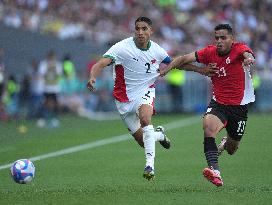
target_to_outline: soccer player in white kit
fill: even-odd
[[[159,141],[164,148],[169,149],[170,147],[170,141],[164,133],[164,129],[162,126],[158,126],[155,130],[151,122],[151,118],[154,113],[155,89],[155,85],[154,84],[159,75],[159,67],[161,63],[169,64],[171,60],[166,51],[156,43],[150,40],[151,34],[153,33],[152,26],[152,21],[146,17],[139,17],[135,22],[135,36],[123,40],[117,43],[110,48],[96,64],[91,68],[90,79],[87,85],[89,90],[94,91],[94,85],[96,81],[96,77],[100,74],[103,68],[111,64],[114,66],[113,73],[114,81],[115,81],[113,93],[116,105],[122,120],[140,146],[144,147],[146,160],[143,177],[149,180],[154,178],[155,141]],[[198,72],[205,75],[209,75],[212,70],[202,69],[192,65],[185,65],[182,69]]]

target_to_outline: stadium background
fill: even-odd
[[[254,50],[257,61],[255,66],[257,79],[256,88],[257,100],[253,109],[264,112],[272,110],[272,59],[272,45],[271,16],[271,1],[223,1],[201,0],[165,0],[143,1],[124,0],[108,1],[96,1],[30,0],[8,0],[0,2],[0,26],[1,30],[0,37],[0,47],[4,49],[4,54],[1,58],[5,66],[5,81],[7,81],[10,75],[15,75],[17,83],[22,87],[16,91],[21,96],[19,91],[31,92],[31,88],[25,88],[23,80],[29,73],[31,62],[39,62],[44,59],[48,50],[54,50],[61,62],[65,56],[69,55],[74,65],[76,73],[74,77],[81,86],[74,85],[70,86],[64,83],[62,93],[63,99],[69,99],[69,104],[61,101],[62,105],[76,112],[83,109],[87,112],[106,111],[114,110],[111,92],[112,86],[111,69],[106,69],[98,84],[98,93],[90,95],[83,85],[88,79],[88,67],[114,43],[126,37],[133,35],[133,24],[136,17],[140,15],[146,15],[152,18],[154,22],[155,32],[153,39],[158,42],[173,56],[193,51],[212,42],[212,35],[214,26],[219,23],[230,23],[234,28],[238,41],[246,42]],[[181,86],[182,98],[180,102],[181,109],[185,112],[203,112],[210,97],[210,90],[209,81],[204,77],[187,72],[185,83]],[[156,109],[161,112],[168,112],[173,111],[170,93],[165,79],[159,79],[157,86],[157,101]],[[21,107],[29,103],[26,99],[17,99],[10,111],[16,116]],[[28,115],[22,112],[18,115]],[[27,112],[27,105],[26,107],[23,112]],[[19,104],[24,101],[23,105]]]
[[[6,85],[0,103],[0,204],[182,204],[222,204],[271,204],[271,147],[272,73],[272,26],[271,18],[272,0],[251,1],[233,0],[106,0],[1,0],[0,5],[0,75],[4,76],[3,81]],[[239,41],[244,41],[254,50],[257,61],[255,67],[257,102],[251,107],[247,130],[243,144],[236,155],[232,157],[224,155],[220,158],[225,182],[224,189],[215,189],[203,179],[200,172],[205,165],[202,150],[201,116],[210,98],[210,86],[208,78],[192,73],[186,72],[186,81],[181,87],[180,99],[181,110],[174,110],[167,79],[160,79],[157,84],[157,94],[156,109],[159,114],[154,119],[154,124],[161,124],[165,125],[173,143],[173,149],[168,154],[158,148],[157,167],[158,175],[154,183],[148,184],[141,177],[143,159],[143,151],[135,146],[135,142],[127,135],[123,136],[127,131],[116,114],[111,93],[113,82],[110,68],[106,69],[98,81],[98,92],[89,94],[85,86],[88,79],[88,71],[97,58],[114,43],[133,34],[134,19],[141,15],[152,17],[155,28],[155,33],[152,39],[158,42],[173,56],[193,51],[211,42],[213,35],[213,27],[219,23],[231,23]],[[30,81],[33,66],[44,60],[49,50],[54,50],[60,62],[65,63],[64,58],[69,56],[75,72],[61,79],[62,91],[60,95],[61,111],[60,126],[54,129],[37,127],[37,117],[31,116],[32,108],[29,100],[34,82]],[[19,186],[11,181],[8,171],[11,162],[18,158],[33,158],[37,171],[34,183],[29,186]],[[15,87],[7,89],[10,78],[15,83]],[[118,140],[103,146],[104,140]],[[70,152],[77,149],[85,151]],[[58,156],[59,151],[65,154]]]

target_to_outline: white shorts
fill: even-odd
[[[139,114],[139,107],[142,105],[146,104],[151,105],[154,111],[155,95],[155,88],[150,88],[141,96],[140,96],[133,101],[127,102],[120,102],[116,100],[115,99],[116,106],[121,118],[125,125],[128,129],[131,134],[133,134],[141,127],[140,123]]]

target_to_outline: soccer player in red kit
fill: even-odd
[[[203,170],[203,176],[216,186],[223,186],[223,181],[220,174],[218,162],[218,155],[222,153],[225,149],[231,155],[235,153],[238,148],[239,143],[244,133],[247,120],[248,104],[255,101],[255,97],[250,72],[250,66],[254,64],[255,60],[253,52],[248,46],[243,43],[235,42],[232,27],[228,24],[219,24],[214,28],[215,45],[210,45],[202,49],[196,51],[176,58],[165,69],[160,72],[161,76],[164,76],[167,72],[173,68],[182,68],[182,65],[196,61],[215,68],[217,69],[216,75],[211,76],[213,96],[205,114],[203,118],[204,144],[204,151],[208,166],[208,167]],[[215,139],[216,135],[225,127],[228,135],[222,139],[220,144],[216,147]]]

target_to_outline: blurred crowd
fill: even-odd
[[[114,42],[131,35],[134,28],[134,24],[135,18],[141,15],[145,15],[151,17],[154,22],[156,32],[154,38],[167,50],[172,54],[189,52],[208,44],[212,41],[212,34],[215,24],[227,22],[232,24],[237,35],[237,40],[245,42],[251,46],[255,52],[257,57],[257,65],[259,70],[272,71],[272,29],[271,31],[272,23],[271,18],[272,4],[272,0],[253,0],[249,1],[239,0],[147,0],[82,0],[78,1],[68,0],[2,0],[0,4],[0,21],[9,26],[17,28],[24,28],[36,32],[46,33],[54,35],[61,39],[65,39],[76,38],[89,41],[93,43],[101,43],[106,44]]]
[[[155,31],[153,38],[172,55],[182,54],[193,51],[208,44],[212,43],[214,26],[219,23],[229,23],[233,26],[237,40],[245,42],[254,50],[257,60],[256,65],[257,71],[265,77],[271,77],[272,69],[272,23],[271,18],[272,0],[253,0],[249,1],[239,0],[124,0],[81,0],[77,1],[71,0],[1,0],[0,5],[0,22],[10,27],[28,30],[54,36],[61,39],[78,39],[88,43],[107,46],[133,34],[135,18],[139,16],[148,16],[153,20]],[[52,115],[51,119],[57,119],[51,112],[55,109],[51,102],[45,102],[43,93],[48,93],[45,89],[44,83],[47,77],[41,67],[43,63],[49,60],[47,55],[41,63],[36,59],[32,60],[24,77],[18,83],[15,76],[7,76],[4,81],[4,64],[3,60],[4,52],[0,47],[0,94],[1,98],[0,109],[0,120],[17,114],[19,105],[25,107],[24,115],[28,117],[34,117],[43,119],[48,118],[48,113]],[[85,70],[81,74],[73,65],[72,56],[67,55],[57,58],[54,53],[54,59],[61,68],[52,75],[58,80],[57,95],[60,95],[58,104],[65,110],[66,106],[70,110],[80,113],[86,113],[85,108],[90,112],[100,110],[111,110],[112,104],[108,104],[111,87],[111,76],[109,71],[102,75],[99,85],[102,89],[90,99],[86,93],[85,85],[88,75]],[[95,60],[89,63],[89,69]],[[50,96],[50,100],[54,101],[54,97]]]
[[[49,50],[44,58],[39,61],[33,58],[29,63],[29,67],[25,69],[24,75],[19,79],[14,75],[5,73],[4,56],[5,52],[3,48],[0,48],[0,121],[5,121],[15,119],[37,119],[37,126],[44,127],[54,128],[59,126],[59,121],[58,117],[60,113],[75,113],[81,116],[92,118],[98,117],[93,113],[113,111],[113,104],[111,97],[112,88],[111,69],[105,69],[100,78],[97,79],[97,87],[98,91],[94,93],[90,93],[86,88],[86,84],[88,77],[89,70],[96,60],[91,60],[87,66],[86,70],[79,72],[75,67],[72,57],[67,53],[60,59],[57,55],[54,50]]]

